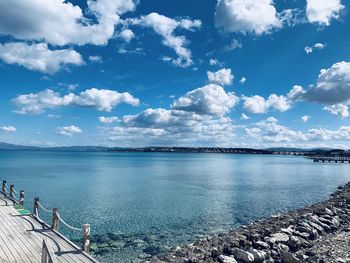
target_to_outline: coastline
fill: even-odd
[[[305,262],[350,262],[350,182],[343,186],[339,186],[335,192],[331,194],[328,200],[303,208],[271,217],[267,219],[257,221],[226,233],[219,234],[205,238],[184,247],[178,247],[173,251],[163,254],[155,256],[145,262],[155,263],[166,262],[174,262],[178,263],[183,262],[220,262],[224,263],[247,262],[280,262],[284,263]]]

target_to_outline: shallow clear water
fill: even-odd
[[[0,152],[0,177],[7,179],[8,185],[14,184],[17,190],[24,189],[26,194],[26,205],[31,209],[34,196],[40,197],[41,203],[49,208],[58,207],[63,218],[72,225],[79,226],[83,223],[91,223],[93,239],[99,247],[95,254],[102,262],[128,262],[146,257],[168,249],[174,245],[188,243],[209,234],[225,231],[246,223],[280,212],[297,208],[323,200],[339,185],[350,180],[350,164],[330,164],[316,163],[299,157],[247,155],[152,153],[80,153],[58,152]],[[60,231],[72,238],[79,238],[79,234],[73,233],[62,226]],[[50,216],[41,211],[43,217],[50,222]]]

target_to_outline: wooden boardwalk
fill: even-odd
[[[98,262],[71,242],[56,232],[38,222],[31,214],[23,213],[23,210],[18,209],[10,199],[3,197],[0,193],[0,263],[7,263],[12,262],[16,263],[47,262],[81,263],[90,262]],[[43,241],[44,239],[49,252],[52,256],[52,261],[42,260],[43,248]]]

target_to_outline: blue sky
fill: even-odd
[[[88,1],[36,0],[3,0],[0,4],[0,141],[20,144],[44,146],[78,145],[139,146],[159,145],[190,146],[262,147],[278,146],[313,147],[320,146],[348,148],[350,144],[349,106],[350,102],[350,18],[348,13],[349,3],[343,0],[272,1],[268,0],[180,0],[176,1],[164,0],[92,0]]]

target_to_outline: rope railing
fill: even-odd
[[[57,212],[57,216],[60,221],[61,222],[67,227],[72,230],[78,231],[82,231],[82,228],[77,228],[75,227],[70,225],[62,219],[58,213]]]
[[[78,228],[73,226],[69,224],[61,218],[58,212],[58,208],[53,208],[52,210],[48,209],[39,202],[39,198],[37,196],[34,200],[34,211],[32,215],[38,222],[48,227],[47,223],[39,216],[39,209],[40,209],[47,213],[52,213],[52,222],[51,229],[63,237],[58,231],[59,222],[60,222],[69,229],[72,230],[82,232],[83,236],[83,242],[82,248],[84,252],[88,253],[90,244],[90,224],[83,224],[82,228]],[[20,204],[23,208],[24,204],[24,192],[22,189],[19,193],[14,189],[14,185],[10,185],[10,187],[7,185],[5,180],[3,180],[2,183],[1,193],[7,198],[11,199],[15,204]],[[19,199],[16,195],[15,194],[19,195]],[[9,187],[9,192],[8,190]]]
[[[44,211],[48,213],[52,213],[52,209],[50,210],[46,208],[42,205],[41,204],[40,202],[37,202],[40,208]]]

